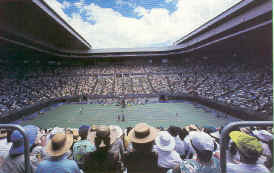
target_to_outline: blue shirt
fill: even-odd
[[[81,140],[77,142],[76,142],[73,147],[73,159],[79,164],[84,164],[82,158],[86,153],[95,151],[96,149],[95,145],[90,142],[91,141],[85,140]]]
[[[40,163],[35,173],[80,173],[80,170],[76,162],[72,160],[67,159],[63,157],[59,158],[61,159],[51,158],[49,160],[45,160],[41,162]]]
[[[180,165],[180,167],[181,173],[221,173],[220,165],[219,160],[213,157],[212,156],[211,163],[212,164],[204,165],[200,164],[197,160],[189,159],[184,160]],[[173,170],[170,169],[167,173],[173,173]]]

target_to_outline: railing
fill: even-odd
[[[273,126],[273,122],[271,121],[241,121],[239,122],[235,122],[231,123],[224,127],[224,128],[221,134],[221,145],[220,152],[221,156],[220,157],[221,171],[222,173],[226,173],[226,149],[228,148],[228,144],[229,140],[228,136],[231,131],[237,127],[252,126]]]
[[[273,126],[273,122],[271,121],[242,121],[238,122],[235,122],[231,123],[224,127],[224,128],[221,134],[221,146],[220,150],[221,158],[220,156],[221,171],[222,173],[226,173],[226,150],[228,146],[228,136],[231,131],[237,127],[252,126]],[[24,129],[21,126],[13,124],[0,124],[0,128],[8,128],[12,129],[17,130],[23,135],[24,139],[24,148],[25,168],[25,173],[30,173],[30,168],[29,151],[29,147],[25,147],[30,145]]]
[[[29,152],[29,147],[26,147],[30,145],[29,144],[28,138],[25,133],[25,131],[21,126],[13,124],[0,124],[0,128],[8,128],[13,130],[17,130],[23,135],[24,141],[24,151],[25,167],[25,173],[30,173],[30,167]]]

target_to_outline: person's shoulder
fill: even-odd
[[[44,167],[50,165],[50,161],[48,160],[44,160],[40,162],[38,166],[40,167]]]

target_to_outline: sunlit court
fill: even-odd
[[[142,105],[129,105],[124,108],[120,106],[111,105],[89,104],[64,104],[54,107],[43,113],[36,113],[29,117],[27,116],[18,123],[27,124],[34,124],[42,128],[52,128],[56,126],[61,127],[68,127],[77,128],[83,124],[98,125],[118,125],[123,128],[132,127],[136,124],[141,122],[145,122],[155,127],[160,127],[167,128],[171,125],[180,126],[186,126],[191,124],[195,124],[201,127],[206,126],[210,126],[219,127],[239,119],[232,117],[228,115],[201,105],[188,102],[179,102],[175,103],[153,103]],[[124,121],[122,121],[122,116],[126,117]]]

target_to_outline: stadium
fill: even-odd
[[[155,22],[150,17],[161,12],[161,2],[147,1],[136,1],[134,6],[128,1],[120,1],[117,6],[110,8],[107,2],[94,2],[84,5],[82,1],[36,0],[2,0],[0,4],[0,128],[0,172],[38,172],[86,172],[124,172],[182,172],[220,172],[224,173],[245,172],[273,172],[273,85],[272,0],[246,0],[238,1],[215,14],[209,10],[212,14],[210,18],[197,23],[184,32],[188,21],[178,22],[184,18],[176,16],[181,7],[182,0],[173,1],[165,0],[169,18]],[[72,3],[79,8],[79,18],[74,19]],[[140,21],[155,26],[149,34],[148,27],[141,26]],[[137,15],[133,18],[126,16],[134,14],[128,13],[129,5]],[[133,26],[122,30],[125,21]],[[165,40],[163,35],[170,37]],[[122,10],[123,5],[128,7]]]

